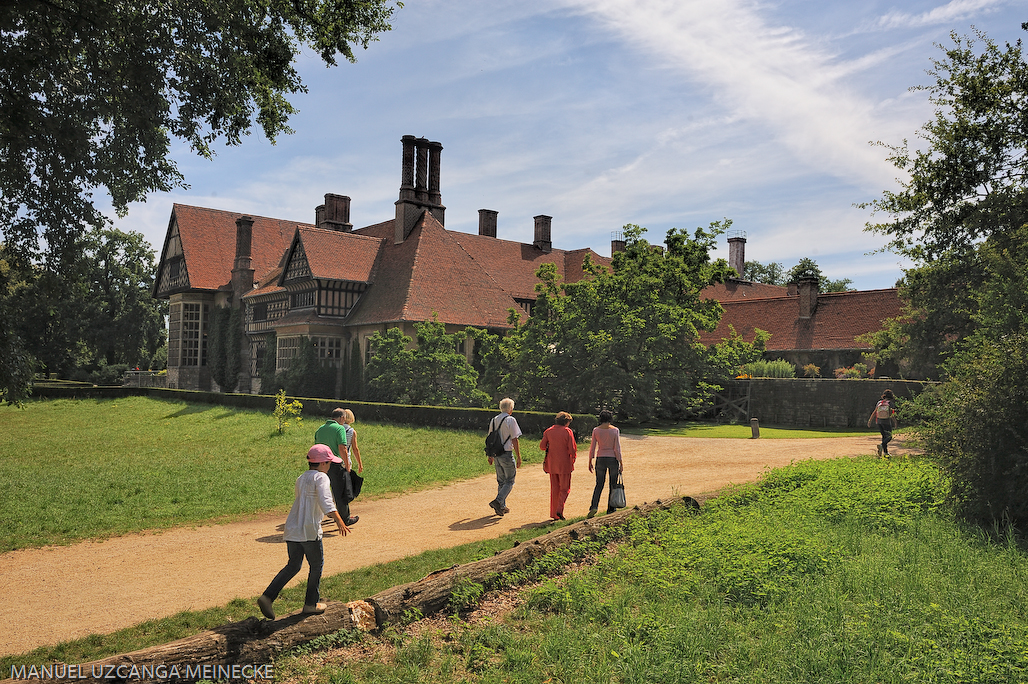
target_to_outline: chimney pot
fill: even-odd
[[[350,208],[350,197],[328,193],[325,197],[325,204],[318,208],[316,215],[318,219],[317,227],[338,232],[351,232],[353,227],[349,220]]]
[[[545,215],[539,215],[534,217],[535,225],[535,237],[533,245],[545,253],[552,252],[551,231],[551,225],[552,217]]]
[[[497,237],[497,220],[498,212],[494,210],[479,209],[479,235],[495,238]]]
[[[611,256],[613,257],[616,253],[625,251],[627,245],[622,232],[613,232],[611,235]]]

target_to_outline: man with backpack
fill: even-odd
[[[895,406],[895,398],[891,389],[885,389],[868,420],[868,428],[876,424],[880,431],[882,438],[881,444],[877,445],[877,456],[889,456],[888,444],[892,439],[892,431],[898,424]]]
[[[497,476],[498,489],[496,498],[489,503],[496,515],[501,516],[510,511],[506,504],[506,499],[514,485],[517,468],[521,468],[521,459],[518,439],[522,434],[517,422],[512,416],[514,401],[508,397],[499,402],[500,413],[491,420],[486,440],[486,454],[490,465],[494,465]]]

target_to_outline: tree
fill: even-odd
[[[818,282],[818,288],[820,292],[840,292],[847,291],[852,283],[851,279],[832,280],[823,274],[820,268],[812,258],[804,257],[785,275],[785,283],[796,283],[803,278],[816,278]]]
[[[525,405],[541,410],[595,411],[605,406],[631,418],[677,417],[689,414],[707,399],[708,387],[703,385],[709,365],[709,352],[698,340],[699,330],[714,330],[723,311],[716,301],[701,298],[702,288],[723,281],[734,273],[722,259],[712,263],[709,255],[717,237],[731,224],[728,220],[697,229],[694,236],[674,228],[667,233],[664,250],[643,240],[644,228],[630,224],[624,227],[626,248],[614,255],[610,271],[585,262],[586,277],[574,283],[563,283],[552,263],[539,268],[538,295],[530,318],[501,342],[505,369],[501,389]]]
[[[288,129],[288,118],[296,111],[286,96],[306,90],[292,63],[304,47],[316,51],[329,66],[340,56],[354,62],[354,46],[365,47],[389,26],[393,9],[386,0],[203,0],[168,0],[158,3],[115,2],[108,0],[21,0],[0,2],[0,240],[23,260],[50,264],[51,274],[64,275],[60,265],[75,259],[79,236],[110,225],[92,202],[95,190],[108,192],[117,214],[124,215],[130,202],[145,200],[147,194],[187,186],[171,154],[173,138],[184,141],[194,153],[209,158],[218,139],[235,146],[256,125],[271,142]],[[6,364],[25,357],[24,348],[0,356],[0,380],[19,374]],[[60,288],[50,283],[51,295]],[[17,344],[8,334],[6,344]]]
[[[0,402],[7,401],[14,404],[20,404],[29,394],[35,360],[27,351],[24,343],[11,322],[15,320],[15,312],[9,305],[12,291],[18,287],[17,269],[13,266],[6,252],[0,244],[0,321],[4,321],[0,328],[0,382]]]
[[[471,329],[449,334],[445,333],[445,325],[435,319],[415,324],[416,342],[396,327],[370,337],[371,352],[366,369],[368,393],[373,401],[450,406],[483,406],[490,402],[490,397],[476,387],[479,374],[457,348],[470,336],[474,335]]]
[[[1028,164],[1028,122],[1023,107],[1028,98],[1028,71],[1020,41],[1002,48],[978,31],[975,39],[952,35],[953,44],[933,65],[934,84],[919,88],[928,92],[936,114],[920,131],[926,148],[912,153],[904,146],[892,149],[891,161],[910,175],[902,188],[866,205],[891,217],[889,221],[868,224],[867,229],[888,236],[888,248],[913,260],[914,267],[906,271],[900,290],[908,295],[905,316],[892,323],[890,355],[935,357],[947,382],[925,392],[903,409],[903,416],[922,420],[919,430],[927,453],[935,457],[952,477],[954,500],[968,517],[984,521],[1028,522],[1024,493],[1028,488],[1028,418],[1025,414],[1028,367],[1028,192],[1024,185]]]
[[[4,299],[9,309],[8,322],[28,348],[34,350],[39,369],[68,376],[76,369],[95,370],[101,366],[147,366],[163,342],[165,303],[150,296],[156,269],[153,253],[142,235],[110,229],[79,238],[81,252],[56,264],[22,265],[18,286],[9,289]]]
[[[786,285],[786,280],[784,268],[782,264],[777,262],[772,262],[766,265],[756,261],[746,261],[744,265],[743,279],[756,282],[774,285]]]

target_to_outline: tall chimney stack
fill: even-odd
[[[746,233],[739,231],[733,231],[728,239],[729,249],[729,266],[735,270],[739,279],[743,278],[745,267],[745,255]]]
[[[535,226],[534,229],[534,240],[533,245],[545,253],[552,252],[551,233],[551,226],[552,216],[539,215],[534,217]]]
[[[497,220],[498,212],[494,210],[479,209],[479,235],[495,238],[497,237]]]
[[[427,209],[440,224],[445,224],[445,207],[441,204],[440,175],[441,143],[436,142],[406,134],[401,139],[403,149],[402,156],[401,182],[394,224],[394,242],[398,244],[404,241]]]
[[[797,283],[797,287],[799,302],[799,319],[808,319],[812,317],[816,310],[818,305],[818,294],[819,290],[818,279],[815,277],[800,278]]]

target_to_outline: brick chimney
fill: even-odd
[[[729,251],[729,266],[735,270],[738,278],[742,278],[745,270],[745,250],[746,238],[745,233],[738,231],[734,231],[728,239]]]
[[[339,232],[351,232],[353,227],[349,220],[351,198],[347,196],[338,195],[329,193],[325,195],[325,203],[316,208],[316,227]]]
[[[251,252],[252,244],[252,227],[254,222],[251,216],[242,216],[236,219],[236,252],[232,274],[232,288],[238,302],[240,297],[253,287],[254,270],[252,266]]]
[[[551,233],[551,226],[552,216],[539,215],[534,217],[535,226],[534,231],[534,240],[533,245],[545,253],[552,252]]]
[[[441,143],[435,142],[409,135],[401,137],[402,151],[401,184],[396,205],[394,241],[398,244],[404,241],[421,217],[424,210],[428,210],[441,224],[445,224],[445,208],[441,203],[440,181]]]
[[[494,210],[479,209],[479,235],[495,238],[497,237],[497,220],[498,212]]]
[[[818,304],[818,279],[809,277],[800,279],[797,284],[797,289],[799,301],[799,319],[810,319],[816,311]]]

